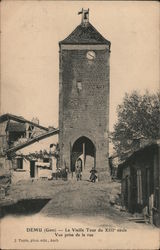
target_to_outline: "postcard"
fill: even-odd
[[[47,1],[1,0],[1,52],[0,151],[0,243],[1,249],[124,249],[159,249],[160,245],[160,170],[159,157],[160,149],[159,126],[158,122],[160,113],[159,76],[159,5],[157,1]]]

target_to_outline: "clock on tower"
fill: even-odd
[[[110,79],[109,75],[110,65],[109,66],[110,49],[111,43],[102,36],[92,25],[89,21],[89,9],[87,10],[82,9],[78,14],[82,15],[81,23],[69,36],[59,43],[60,50],[59,55],[60,67],[59,72],[59,128],[60,164],[61,167],[68,167],[70,172],[74,172],[76,164],[80,162],[82,169],[82,175],[84,179],[89,177],[89,172],[93,166],[97,170],[99,181],[109,176],[108,154],[109,148],[108,131],[109,133],[109,85]]]

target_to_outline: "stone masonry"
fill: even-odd
[[[110,52],[110,42],[103,38],[95,28],[88,22],[84,24],[82,18],[82,22],[66,39],[59,43],[60,49],[59,58],[60,62],[59,97],[59,127],[60,131],[59,135],[60,153],[60,163],[63,167],[67,166],[71,171],[72,160],[71,162],[72,154],[72,149],[75,141],[81,137],[86,137],[94,144],[95,150],[94,154],[95,160],[95,167],[98,173],[99,180],[106,178],[109,174],[108,156],[109,146],[109,141],[108,137],[109,131],[109,84],[110,78],[109,74],[110,68],[109,62]]]

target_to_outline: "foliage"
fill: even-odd
[[[45,150],[47,149],[42,150],[27,154],[27,155],[22,154],[18,154],[18,156],[25,156],[25,158],[29,160],[34,159],[39,159],[50,158],[51,156],[56,158],[58,161],[59,157],[59,145],[58,143],[56,144],[51,144],[55,147],[54,150],[51,151],[51,148],[50,151]],[[17,154],[13,155],[16,156],[16,155]]]
[[[117,123],[114,126],[114,130],[112,134],[112,140],[116,151],[119,155],[123,155],[126,151],[133,150],[137,147],[137,142],[139,142],[142,138],[151,140],[152,139],[156,139],[160,136],[159,132],[160,116],[160,93],[150,94],[147,90],[144,95],[141,95],[135,91],[130,94],[125,94],[122,104],[118,105],[117,109],[118,119]]]

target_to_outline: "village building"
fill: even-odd
[[[113,179],[117,179],[117,175],[118,167],[120,163],[121,162],[122,162],[120,158],[117,153],[113,153],[115,154],[112,154],[109,158],[110,174],[112,178]]]
[[[38,119],[34,119],[30,121],[18,116],[10,114],[5,114],[0,117],[0,179],[9,178],[13,182],[26,179],[43,177],[48,174],[47,169],[51,171],[53,166],[55,167],[56,165],[55,157],[52,157],[52,148],[49,146],[56,146],[58,139],[54,136],[58,133],[58,129],[52,127],[48,128],[40,125]],[[39,171],[43,169],[45,171]]]
[[[0,150],[1,148],[0,154],[2,154],[8,149],[13,146],[17,144],[20,144],[38,135],[48,131],[48,128],[47,128],[43,126],[39,125],[39,120],[36,118],[35,118],[31,121],[27,120],[22,117],[10,114],[5,114],[0,116]]]
[[[0,176],[8,172],[11,168],[11,163],[8,159],[6,153],[6,151],[10,148],[28,141],[36,136],[47,132],[49,129],[45,127],[40,125],[38,119],[36,118],[31,121],[25,119],[25,118],[11,114],[7,114],[0,115]]]
[[[92,25],[89,21],[89,9],[87,10],[82,9],[80,13],[82,17],[81,24],[77,26],[73,32],[69,36],[59,43],[60,50],[59,55],[60,66],[59,71],[59,127],[60,131],[59,135],[60,155],[60,165],[64,167],[67,166],[72,173],[75,171],[75,167],[77,160],[82,159],[82,174],[83,176],[85,171],[88,176],[89,174],[89,170],[93,167],[97,169],[99,181],[110,177],[108,160],[109,154],[109,141],[108,137],[109,131],[109,96],[110,74],[110,65],[109,61],[110,57],[110,51],[111,43],[100,34]]]
[[[160,140],[157,140],[141,148],[136,151],[121,164],[119,166],[117,175],[121,180],[122,186],[121,184],[122,205],[125,206],[128,211],[132,213],[143,213],[144,217],[149,219],[150,222],[155,224],[155,225],[160,227]]]
[[[57,160],[54,154],[53,153],[55,150],[57,143],[57,139],[59,139],[55,136],[58,134],[59,130],[57,129],[53,129],[49,131],[35,137],[21,144],[14,146],[11,148],[7,150],[7,159],[10,163],[11,178],[11,182],[14,183],[20,180],[25,180],[43,178],[47,178],[51,176],[52,172],[55,172],[57,168]]]

